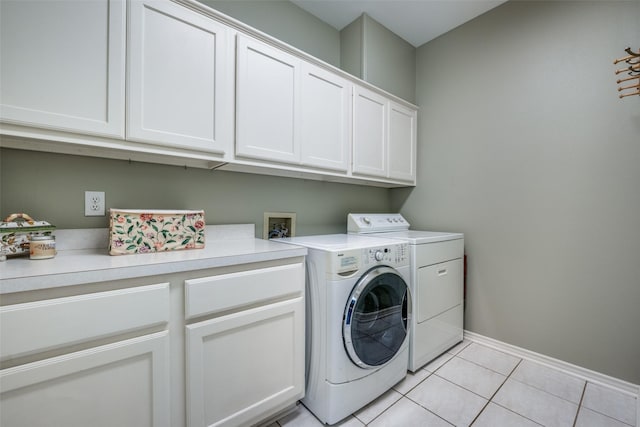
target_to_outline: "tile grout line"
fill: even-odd
[[[510,376],[513,371],[524,359],[522,357],[507,353],[501,350],[496,349],[485,345],[480,343],[474,343],[483,347],[488,348],[495,351],[510,357],[514,358],[519,359],[519,361],[509,374],[505,376]],[[469,347],[469,345],[464,348],[464,349],[460,351],[456,354],[454,356],[476,365],[484,368],[501,375],[506,375],[501,372],[483,365],[473,360],[471,360],[459,355],[465,349]]]
[[[407,394],[409,393],[417,387],[428,378],[436,374],[434,373],[456,356],[457,355],[445,351],[442,354],[420,368],[420,370],[423,370],[429,374],[426,377],[409,389],[406,393],[402,393],[393,387],[389,390],[394,390],[402,396],[396,401],[373,418],[369,423],[365,423],[354,414],[351,415],[365,426],[369,425],[377,419],[384,413],[386,412],[403,398],[407,398],[407,399],[425,410],[441,419],[449,424],[453,425],[445,419],[426,408],[408,397]],[[446,354],[452,355],[451,357],[434,371],[429,371],[425,369],[427,365]],[[465,348],[471,343],[469,343],[457,352],[460,352]],[[460,342],[449,349],[449,350],[460,344]]]
[[[371,420],[367,423],[366,423],[355,415],[355,413],[351,415],[364,425],[364,426],[368,426],[370,424],[378,418],[401,400],[405,395],[392,388],[389,390],[392,390],[399,394],[400,394],[400,398],[395,401],[389,406],[382,411]],[[373,401],[369,403],[374,403],[377,399]],[[382,395],[378,397],[380,398]]]
[[[607,418],[618,422],[626,426],[631,427],[635,427],[631,425],[626,423],[626,422],[619,419],[612,415],[602,412],[599,410],[590,408],[582,405],[583,400],[586,393],[586,388],[590,382],[586,379],[583,395],[581,398],[580,403],[578,410],[578,411],[582,408],[584,408],[595,413]],[[591,382],[592,385],[598,385],[597,383]],[[636,427],[640,427],[640,426],[636,426]]]
[[[522,380],[516,379],[517,378],[512,378],[512,380],[531,388],[541,392],[545,393],[569,403],[580,406],[582,400],[582,396],[579,403],[577,403],[562,396],[560,396],[544,389],[528,383]],[[585,388],[587,383],[585,380]],[[583,388],[583,392],[584,394],[584,390]]]
[[[475,423],[478,418],[492,401],[493,399],[513,373],[521,363],[522,363],[523,359],[520,359],[519,361],[514,367],[509,374],[510,375],[505,376],[504,380],[496,390],[490,397],[487,401],[487,402],[479,412],[473,420],[470,425],[471,426]]]
[[[428,364],[424,365],[421,369],[429,373],[430,374],[413,387],[402,396],[406,398],[411,402],[442,420],[448,424],[455,426],[451,423],[449,421],[442,417],[438,414],[430,410],[414,400],[407,396],[410,392],[416,388],[425,381],[432,376],[437,374],[436,372],[454,358],[457,356],[451,353],[446,352],[431,361],[430,363],[445,354],[449,354],[453,356],[450,358],[436,369],[433,371],[429,371],[425,369]]]
[[[415,401],[409,397],[405,395],[404,397],[421,408],[446,422],[446,423],[451,425],[454,426],[454,424],[453,424],[441,416],[434,412],[430,410],[418,402]]]
[[[463,360],[467,362],[471,363],[475,365],[488,370],[494,373],[496,373],[506,377],[510,376],[511,374],[506,375],[496,370],[483,365],[475,361],[467,359],[466,358],[461,356],[456,355],[453,357],[458,357]],[[513,369],[518,366],[523,359],[519,358],[520,360]]]
[[[577,421],[580,411],[582,407],[582,403],[585,395],[588,382],[586,380],[585,382],[581,396],[580,401],[578,405],[578,409],[576,413],[573,425],[573,427],[576,427]]]

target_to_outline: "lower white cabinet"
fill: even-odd
[[[170,425],[170,405],[169,332],[166,328],[169,320],[169,283],[136,286],[139,282],[132,280],[131,287],[63,297],[49,298],[0,307],[1,348],[0,355],[0,426],[55,426],[74,427],[97,426],[145,426],[162,427]]]
[[[305,306],[304,297],[305,267],[303,255],[288,258],[238,264],[199,270],[2,295],[0,302],[0,427],[127,427],[248,426],[258,424],[292,406],[304,396],[305,326]]]
[[[291,300],[277,303],[187,326],[187,382],[188,426],[238,426],[251,425],[258,422],[275,409],[283,409],[303,396],[304,384],[304,304],[302,296]]]
[[[255,424],[293,404],[304,396],[304,278],[304,267],[302,262],[189,280],[185,284],[186,318],[197,318],[206,313],[218,316],[186,325],[186,362],[187,426],[246,426]],[[220,298],[229,309],[225,311],[219,303]]]
[[[76,427],[151,426],[156,427],[169,426],[170,391],[169,386],[168,330],[19,366],[0,371],[0,426],[55,426]]]

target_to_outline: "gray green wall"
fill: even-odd
[[[359,78],[363,78],[363,58],[364,54],[363,49],[363,14],[340,31],[340,49],[341,61],[340,63],[341,69],[354,76]]]
[[[114,160],[7,149],[0,149],[0,212],[3,218],[14,212],[26,212],[36,219],[48,221],[60,228],[79,228],[108,227],[108,217],[84,217],[84,190],[105,191],[107,208],[204,209],[207,224],[224,224],[255,223],[257,237],[262,237],[263,212],[296,212],[296,235],[346,233],[346,215],[352,211],[388,211],[389,203],[388,190],[379,188],[219,171]]]
[[[340,31],[341,51],[341,68],[355,76],[410,102],[415,102],[416,82],[416,49],[409,43],[366,14],[364,14]]]
[[[336,29],[305,11],[296,5],[286,0],[198,0],[202,3],[268,34],[326,62],[336,67],[340,67],[340,38],[339,33]]]
[[[413,190],[392,190],[392,211],[400,210],[416,228],[465,232],[469,268],[465,325],[468,330],[638,384],[640,380],[640,96],[618,99],[614,59],[625,55],[624,47],[640,48],[640,2],[634,1],[531,1],[511,1],[419,48],[417,53],[418,153],[418,186]]]
[[[364,36],[363,43],[364,47],[363,80],[411,102],[415,102],[416,80],[416,49],[410,44],[370,17],[364,14]]]

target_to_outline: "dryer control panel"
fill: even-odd
[[[359,214],[349,213],[348,218],[347,229],[348,233],[353,233],[358,234],[408,230],[410,225],[401,214]]]

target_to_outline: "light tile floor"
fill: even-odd
[[[409,373],[406,378],[376,400],[336,425],[343,427],[411,427],[415,426],[534,427],[637,427],[637,402],[634,396],[589,382],[538,363],[518,358],[474,342],[464,341],[414,374]],[[323,425],[302,404],[295,411],[267,427],[315,427]]]

